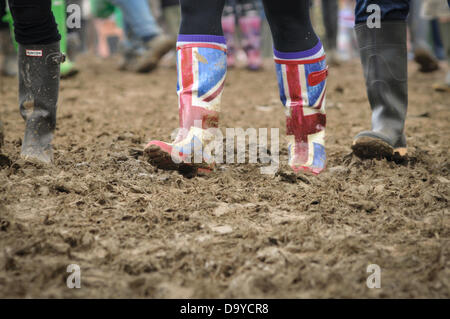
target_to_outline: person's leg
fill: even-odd
[[[428,39],[430,32],[430,21],[421,17],[421,12],[422,0],[411,0],[410,11],[408,18],[408,23],[412,47],[414,54],[414,60],[418,63],[420,67],[419,71],[424,72],[432,72],[439,69],[439,65],[437,60],[432,53],[432,48],[429,43]]]
[[[221,18],[225,0],[180,0],[182,17],[177,46],[177,62],[178,76],[177,89],[179,100],[179,120],[180,130],[173,144],[160,141],[152,141],[146,146],[145,151],[151,164],[163,169],[175,169],[182,170],[187,167],[196,169],[200,167],[208,166],[209,158],[205,158],[204,147],[215,139],[209,128],[217,128],[220,109],[220,103],[227,69],[226,60],[226,43],[222,29]]]
[[[325,101],[326,81],[328,70],[325,59],[325,54],[321,43],[314,31],[311,24],[309,14],[309,0],[289,1],[277,1],[265,0],[264,5],[274,41],[274,53],[281,100],[285,107],[287,117],[286,122],[287,128],[289,156],[289,165],[296,171],[305,171],[318,174],[325,168],[326,158],[324,143],[326,119],[325,108]]]
[[[397,160],[405,159],[407,153],[404,129],[408,101],[407,88],[407,75],[406,20],[409,9],[409,0],[398,1],[386,0],[358,0],[356,6],[356,24],[355,29],[365,76],[367,92],[372,111],[372,130],[359,133],[355,138],[352,147],[355,154],[362,158],[385,158]],[[381,9],[381,21],[380,28],[370,28],[366,22],[370,13],[365,9],[372,4],[379,4]]]
[[[332,50],[336,49],[337,45],[337,40],[338,18],[338,4],[337,0],[322,0],[323,21],[325,29],[326,35],[326,42],[325,42],[327,50]]]
[[[0,0],[0,48],[2,53],[4,54],[5,39],[6,32],[9,33],[9,27],[8,23],[2,21],[2,19],[6,14],[6,0]],[[4,142],[4,131],[2,122],[0,117],[0,152]],[[3,65],[2,69],[2,73],[4,68],[4,66]]]
[[[447,72],[445,80],[441,83],[437,83],[433,85],[434,90],[441,92],[450,92],[450,21],[440,21],[440,30],[442,34],[443,45],[444,47],[447,58],[448,64],[447,68]]]
[[[337,42],[338,20],[338,0],[322,0],[323,21],[325,29],[325,35],[326,37],[325,46],[327,50],[327,60],[330,65],[340,65],[339,60],[337,54]]]
[[[51,0],[42,0],[38,1],[34,0],[8,0],[10,8],[14,20],[15,36],[17,42],[22,45],[46,44],[52,44],[60,40],[60,36],[57,27],[54,16],[51,10]]]
[[[58,98],[60,65],[64,58],[60,51],[60,37],[51,8],[51,0],[8,0],[14,21],[15,36],[19,46],[19,97],[20,109],[22,116],[26,122],[25,134],[22,144],[21,156],[27,159],[47,163],[53,162],[53,152],[51,144],[56,123],[56,107]]]
[[[0,0],[0,30],[8,29],[9,28],[9,24],[7,22],[3,21],[3,18],[6,14],[6,0]]]
[[[64,0],[52,0],[52,11],[56,21],[58,28],[58,30],[61,36],[60,45],[61,52],[66,56],[66,60],[61,65],[61,78],[67,78],[76,75],[78,72],[78,70],[73,62],[68,59],[67,52],[67,36],[66,13],[66,4]]]
[[[137,56],[141,55],[143,50],[144,50],[141,39],[137,38],[129,25],[126,21],[123,21],[123,31],[124,37],[120,44],[120,50],[122,57],[121,61],[119,63],[119,70],[125,71],[128,70],[135,60]]]
[[[428,40],[429,35],[430,31],[430,25],[429,20],[425,19],[421,16],[421,12],[422,0],[411,0],[410,9],[410,13],[407,20],[410,32],[411,38],[412,49],[414,50],[419,48],[424,49],[431,52],[432,50]]]
[[[445,51],[442,40],[441,32],[438,19],[437,18],[430,20],[431,28],[431,33],[433,45],[433,51],[435,56],[440,60],[445,60],[446,56]]]
[[[6,0],[0,0],[0,52],[3,56],[3,62],[0,69],[2,75],[12,77],[17,75],[17,53],[13,43],[9,26],[8,22],[2,20],[2,18],[8,18],[6,8]]]
[[[150,40],[157,35],[161,34],[161,29],[157,23],[153,15],[150,7],[147,0],[110,0],[110,2],[117,6],[122,10],[124,21],[131,29],[134,34],[145,42]]]
[[[236,9],[236,5],[235,0],[226,0],[226,4],[224,10],[222,18],[222,26],[227,45],[227,63],[228,67],[234,67],[236,60],[236,46],[235,42],[236,20],[236,15],[235,13]]]
[[[287,1],[283,0],[279,2],[277,1],[264,0],[263,2],[266,16],[268,20],[274,42],[275,49],[284,52],[296,52],[308,50],[315,46],[320,42],[319,39],[315,33],[311,23],[309,11],[309,0]]]
[[[121,66],[121,69],[137,72],[148,72],[153,70],[157,65],[162,56],[172,49],[175,44],[175,40],[170,37],[163,34],[153,15],[147,0],[111,0],[112,3],[120,8],[123,14],[124,22],[129,28],[133,38],[135,37],[141,40],[145,50],[143,52],[137,51],[133,52],[132,59],[125,58]]]
[[[167,1],[162,0],[162,13],[165,23],[166,28],[169,35],[176,37],[181,21],[181,17],[179,1],[178,0],[172,1]]]
[[[239,0],[237,4],[238,21],[243,37],[242,43],[244,51],[246,52],[248,60],[248,68],[251,70],[257,70],[262,67],[261,46],[261,18],[258,9],[258,5],[256,0]]]

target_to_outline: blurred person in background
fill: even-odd
[[[246,54],[247,58],[247,69],[255,71],[261,69],[262,65],[261,46],[261,19],[259,6],[259,2],[256,0],[227,0],[224,8],[222,20],[222,26],[227,45],[227,63],[229,67],[235,66],[236,60],[237,48],[240,46]],[[240,45],[236,44],[236,22],[239,26],[240,30]]]
[[[81,10],[80,28],[69,28],[67,36],[67,55],[71,60],[75,60],[78,54],[84,53],[87,49],[88,19],[88,10],[87,6],[88,0],[66,0],[66,5],[68,9],[73,5],[77,5]]]
[[[120,64],[120,69],[134,72],[143,73],[149,72],[156,68],[161,58],[175,46],[175,39],[163,33],[152,13],[147,0],[93,0],[98,9],[106,4],[110,3],[120,8],[123,16],[124,28],[126,39],[124,46],[123,58]]]
[[[323,22],[325,29],[325,39],[324,44],[327,51],[327,60],[329,65],[338,66],[341,62],[337,53],[337,46],[338,26],[339,6],[337,0],[322,0],[321,3],[323,15]]]
[[[446,56],[447,62],[447,71],[446,78],[442,82],[433,84],[433,87],[436,91],[450,93],[450,2],[447,7],[447,5],[444,1],[440,0],[425,0],[423,3],[423,8],[422,12],[425,19],[437,19],[439,22],[441,37]]]
[[[3,61],[0,67],[1,74],[5,76],[13,77],[17,75],[17,53],[13,43],[13,41],[10,30],[9,23],[6,21],[7,17],[6,4],[6,0],[0,0],[0,53],[3,57]]]
[[[439,69],[439,64],[433,52],[433,48],[430,44],[431,25],[429,20],[422,18],[421,12],[422,0],[411,0],[411,7],[410,14],[408,18],[408,24],[410,32],[410,39],[414,60],[420,65],[419,71],[425,73],[432,72]]]
[[[354,58],[359,58],[358,46],[357,43],[354,30],[355,20],[355,15],[354,10],[355,4],[355,0],[340,0],[339,18],[338,45],[339,59],[346,61],[350,60]]]
[[[61,70],[60,74],[61,78],[68,78],[73,76],[77,74],[79,70],[76,66],[76,64],[72,61],[68,55],[68,47],[67,38],[68,30],[66,21],[67,17],[66,3],[65,0],[52,0],[52,11],[56,21],[61,38],[60,43],[61,48],[61,52],[65,55],[65,61],[61,65]]]

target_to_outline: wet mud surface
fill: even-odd
[[[148,163],[142,153],[143,146],[151,139],[169,140],[178,123],[175,69],[161,68],[147,76],[117,72],[114,62],[88,57],[79,62],[80,73],[76,78],[62,81],[55,141],[55,166],[46,167],[24,162],[19,156],[24,124],[17,109],[17,79],[2,79],[0,112],[6,132],[0,165],[0,297],[63,297],[228,298],[378,297],[389,298],[429,297],[450,298],[449,126],[450,120],[449,96],[431,91],[432,82],[443,79],[444,73],[420,74],[415,65],[410,65],[410,104],[407,122],[407,136],[410,160],[401,165],[383,160],[361,160],[351,155],[352,137],[370,125],[370,115],[361,68],[358,61],[330,70],[328,86],[327,171],[317,177],[293,173],[283,165],[275,176],[260,174],[261,164],[222,164],[210,175],[188,178],[178,173],[157,170]],[[282,164],[286,162],[284,111],[279,101],[274,67],[253,73],[243,70],[230,70],[223,98],[221,127],[280,128]],[[78,264],[81,269],[81,289],[67,289],[68,264]],[[380,265],[382,273],[380,290],[366,287],[369,264]]]

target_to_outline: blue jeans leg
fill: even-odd
[[[129,28],[130,28],[133,35],[145,41],[162,32],[154,17],[148,4],[148,0],[110,0],[114,5],[118,6],[122,10],[124,21]]]
[[[368,5],[374,4],[379,5],[381,9],[381,20],[384,21],[401,20],[405,21],[408,15],[409,11],[410,4],[410,0],[357,0],[355,10],[356,23],[366,23],[367,19],[371,14],[371,12],[367,12]]]

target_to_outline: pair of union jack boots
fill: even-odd
[[[145,152],[151,164],[159,168],[169,170],[182,170],[186,167],[209,171],[214,165],[214,161],[205,154],[204,149],[216,138],[211,132],[211,128],[218,128],[221,96],[224,88],[227,69],[227,52],[225,38],[221,36],[203,35],[184,35],[180,34],[177,43],[177,66],[178,78],[177,89],[179,105],[179,123],[180,129],[173,143],[154,140],[149,142],[145,148]],[[328,73],[323,47],[320,41],[310,50],[298,52],[282,52],[274,51],[276,70],[281,100],[285,108],[288,143],[289,164],[295,172],[303,171],[318,174],[325,169],[326,157],[324,142],[326,122],[325,101],[326,81]]]

